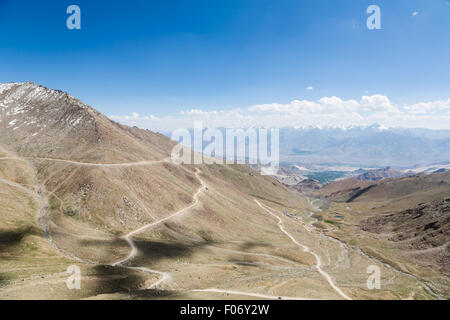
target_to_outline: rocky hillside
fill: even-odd
[[[290,187],[301,193],[310,193],[318,190],[322,187],[320,183],[317,181],[313,179],[305,179]]]
[[[76,160],[81,159],[94,162],[110,161],[114,162],[148,160],[160,159],[168,156],[173,143],[162,135],[146,130],[141,130],[124,126],[110,120],[94,109],[62,91],[49,89],[29,82],[27,83],[16,83],[0,84],[0,144],[24,156],[37,157],[50,157]]]
[[[363,230],[377,234],[378,237],[386,235],[387,239],[396,243],[404,250],[404,254],[408,253],[417,257],[415,258],[430,263],[432,259],[435,264],[439,265],[442,271],[450,275],[450,198],[446,198],[442,200],[437,200],[419,205],[413,208],[402,211],[371,218],[363,222],[362,226]]]
[[[403,177],[408,175],[403,172],[389,167],[387,167],[382,169],[369,170],[357,176],[356,178],[360,180],[378,181],[383,179],[390,178],[398,178]]]
[[[363,230],[377,233],[390,233],[389,240],[399,242],[408,243],[409,248],[420,249],[427,249],[433,247],[437,247],[447,243],[450,238],[450,197],[444,199],[422,204],[413,208],[399,212],[383,215],[369,219],[364,223]]]
[[[448,194],[450,187],[450,171],[446,171],[432,174],[422,174],[398,178],[388,178],[377,181],[367,180],[363,180],[352,178],[344,179],[333,182],[314,192],[315,197],[321,197],[340,202],[362,202],[383,201],[400,197],[410,197],[410,205],[418,204],[423,200],[428,200]]]

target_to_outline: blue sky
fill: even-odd
[[[205,0],[173,1],[95,1],[89,0],[47,1],[0,0],[0,82],[29,81],[66,91],[108,115],[140,114],[167,117],[179,114],[181,110],[224,111],[274,103],[287,105],[296,100],[317,101],[322,98],[336,96],[344,101],[355,99],[359,102],[362,96],[383,95],[393,104],[401,106],[434,101],[445,101],[450,98],[450,2],[446,0],[424,0],[372,1],[352,0],[328,1]],[[80,5],[82,15],[82,30],[66,29],[66,7],[72,4]],[[366,9],[371,3],[381,7],[382,30],[368,30],[366,26]]]

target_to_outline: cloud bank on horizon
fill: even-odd
[[[450,99],[426,102],[420,102],[410,105],[399,105],[392,103],[387,96],[377,94],[362,97],[358,100],[344,100],[336,96],[322,98],[316,101],[306,100],[294,100],[288,103],[274,103],[255,105],[245,108],[237,108],[229,110],[212,110],[194,109],[182,110],[177,114],[161,117],[154,115],[141,115],[136,112],[126,115],[111,115],[110,118],[125,124],[163,132],[168,132],[180,128],[192,128],[194,121],[202,121],[204,127],[214,128],[221,127],[229,128],[262,127],[306,127],[310,126],[329,127],[367,126],[376,123],[386,127],[401,127],[439,129],[450,129]]]

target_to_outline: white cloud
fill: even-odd
[[[202,121],[205,127],[227,127],[231,128],[255,126],[278,127],[290,126],[294,127],[317,126],[337,126],[370,125],[376,122],[387,127],[414,127],[450,129],[450,99],[427,102],[419,102],[414,104],[401,106],[392,103],[388,97],[379,94],[368,96],[363,96],[358,100],[345,100],[336,96],[322,98],[316,101],[306,100],[294,100],[288,103],[274,103],[255,105],[242,109],[238,108],[229,110],[203,110],[198,108],[181,111],[177,114],[158,118],[154,115],[142,116],[135,112],[130,115],[110,117],[115,120],[126,124],[154,130],[167,132],[179,128],[189,128],[193,126],[193,121],[198,120]]]
[[[415,11],[412,13],[412,16],[418,16],[419,12]]]
[[[359,104],[357,101],[353,100],[349,100],[345,101],[338,97],[334,96],[332,97],[325,97],[320,99],[319,102],[324,108],[324,111],[328,112],[333,111],[343,111],[341,112],[350,111],[355,111],[359,108]]]
[[[132,118],[135,119],[139,119],[139,114],[135,112],[134,111],[131,115]]]
[[[406,106],[405,109],[407,110],[412,114],[425,114],[438,113],[442,111],[449,111],[450,113],[450,99],[444,101],[425,102],[421,102],[410,106]]]
[[[315,90],[314,89],[314,87],[313,86],[309,86],[305,89],[309,91]]]
[[[398,113],[399,111],[390,101],[387,96],[379,95],[374,95],[370,96],[364,96],[361,98],[360,105],[363,109],[364,111],[369,112],[378,112],[376,111],[384,112],[382,111],[387,112]]]

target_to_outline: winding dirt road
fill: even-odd
[[[81,166],[96,167],[126,167],[141,166],[145,166],[170,161],[170,157],[165,158],[160,160],[152,160],[135,162],[119,163],[94,163],[77,161],[61,159],[52,158],[32,157],[28,157],[24,159],[31,160],[40,160],[58,162],[64,163]]]
[[[202,185],[193,196],[193,202],[188,206],[166,217],[143,226],[127,234],[124,238],[130,246],[131,250],[128,256],[112,264],[115,267],[121,267],[160,275],[162,277],[147,288],[152,289],[156,288],[161,284],[172,279],[169,273],[144,267],[133,267],[125,265],[137,256],[138,249],[132,238],[133,236],[182,214],[195,206],[199,203],[199,195],[206,189],[206,185],[199,175],[201,171],[197,169],[195,175]],[[0,179],[1,182],[20,189],[39,201],[41,208],[41,214],[38,220],[44,230],[47,239],[58,252],[75,260],[91,264],[95,262],[83,260],[79,258],[61,251],[53,242],[49,233],[46,218],[47,207],[46,202],[43,196],[43,192],[39,184],[37,192],[26,188],[16,183],[4,179]],[[308,252],[315,256],[317,262],[316,267],[320,274],[325,277],[328,282],[336,292],[344,298],[349,299],[333,282],[330,276],[321,269],[322,262],[319,256],[307,247],[297,242],[293,236],[286,231],[283,227],[281,218],[263,205],[255,199],[255,202],[263,209],[271,215],[278,219],[278,225],[281,231],[287,235],[295,244],[299,246],[306,252]],[[130,163],[106,164],[100,164],[48,158],[25,158],[8,157],[0,159],[11,159],[25,161],[33,159],[60,162],[77,165],[99,167],[127,167],[153,164],[168,161],[168,159]],[[257,293],[245,292],[212,288],[207,289],[198,289],[190,291],[205,292],[212,292],[251,296],[268,299],[306,300],[300,297],[286,297],[266,295]]]
[[[302,248],[304,252],[308,252],[314,256],[316,260],[316,267],[318,271],[327,281],[332,288],[342,297],[347,300],[353,300],[345,294],[339,287],[335,285],[332,279],[326,272],[322,270],[321,265],[322,267],[322,262],[320,256],[314,252],[310,250],[310,248],[300,243],[288,232],[284,229],[283,225],[282,220],[278,215],[274,213],[264,205],[255,199],[254,199],[257,204],[263,209],[278,220],[278,225],[281,231],[285,234],[298,246]]]
[[[274,296],[255,293],[239,291],[232,290],[218,289],[214,288],[211,288],[207,289],[199,289],[189,290],[192,292],[204,292],[223,293],[237,295],[249,296],[266,299],[270,299],[275,300],[275,299],[286,300],[313,300],[311,299],[296,297],[278,296]]]
[[[199,203],[199,195],[206,189],[206,185],[199,175],[202,172],[197,168],[195,175],[202,185],[193,196],[193,202],[188,206],[166,217],[143,226],[127,234],[124,238],[130,246],[131,250],[127,257],[112,264],[115,267],[121,267],[160,275],[162,277],[147,288],[152,289],[156,288],[165,281],[169,281],[171,277],[169,273],[144,267],[133,267],[125,265],[137,256],[138,249],[132,238],[135,235],[184,213],[195,206]],[[79,258],[61,251],[53,242],[49,233],[47,222],[47,207],[42,187],[37,183],[38,191],[32,191],[16,183],[2,179],[0,179],[0,182],[16,187],[32,196],[40,202],[41,208],[41,214],[38,220],[44,230],[47,239],[58,252],[75,260],[92,264],[93,262],[83,260]],[[281,231],[289,237],[291,241],[303,249],[303,251],[312,254],[316,260],[316,267],[318,271],[327,281],[332,288],[344,299],[351,300],[339,287],[335,285],[331,277],[321,268],[322,262],[320,257],[308,247],[300,243],[288,232],[284,228],[281,218],[267,207],[255,199],[253,200],[265,211],[278,220],[278,225]],[[3,159],[12,159],[26,161],[27,163],[30,159],[60,162],[76,165],[98,167],[128,167],[144,165],[149,165],[169,161],[169,158],[153,161],[146,161],[130,163],[104,164],[81,162],[60,159],[46,158],[0,158]],[[212,292],[251,296],[268,299],[286,299],[303,300],[306,298],[298,297],[285,297],[266,295],[262,294],[221,289],[210,288],[208,289],[198,289],[190,291],[205,292]]]
[[[164,218],[160,219],[156,221],[143,226],[127,234],[124,238],[130,246],[131,248],[130,254],[125,258],[112,264],[112,266],[119,266],[126,267],[131,269],[154,273],[158,274],[162,276],[158,281],[151,285],[148,289],[156,288],[160,284],[165,281],[172,279],[169,273],[142,267],[129,267],[125,265],[130,261],[137,255],[138,249],[132,239],[133,236],[150,228],[158,225],[168,220],[180,215],[184,213],[188,210],[197,205],[199,201],[198,198],[201,192],[205,190],[206,186],[203,181],[198,175],[202,172],[196,168],[196,178],[201,182],[201,186],[194,195],[192,204]]]
[[[314,212],[310,212],[310,216],[313,220],[307,224],[308,226],[313,229],[322,237],[340,244],[342,248],[349,251],[353,250],[353,251],[378,264],[382,265],[391,270],[395,272],[403,275],[413,279],[428,293],[435,298],[439,300],[445,300],[447,299],[437,293],[432,289],[423,281],[419,279],[414,275],[410,273],[400,270],[393,266],[387,263],[367,254],[360,248],[355,248],[350,246],[344,242],[336,238],[327,235],[322,232],[318,231],[316,227],[315,228],[313,224],[319,220],[313,218]],[[320,199],[316,199],[312,201],[308,197],[308,201],[314,211],[322,211],[320,208],[320,204],[316,205],[317,202],[320,202]]]
[[[125,265],[136,256],[138,249],[132,239],[133,236],[150,228],[158,225],[166,221],[182,214],[198,204],[198,198],[201,192],[207,188],[205,184],[199,175],[201,171],[197,169],[195,175],[202,185],[196,192],[193,197],[193,203],[186,207],[166,217],[143,226],[127,234],[124,238],[131,248],[129,255],[125,258],[112,264],[115,267],[121,267],[133,270],[152,273],[160,275],[160,279],[147,288],[152,289],[156,288],[162,283],[171,279],[170,274],[165,272],[144,267],[134,267]],[[62,251],[53,241],[50,235],[47,218],[48,205],[43,195],[43,190],[41,186],[37,184],[38,191],[28,189],[17,183],[0,178],[0,182],[16,188],[26,193],[37,201],[40,205],[40,214],[37,219],[43,230],[47,240],[60,254],[77,261],[89,264],[99,265],[97,263],[80,258]],[[168,161],[170,158],[154,161],[146,161],[131,163],[105,164],[99,164],[49,158],[31,158],[9,157],[1,157],[0,160],[15,160],[27,162],[32,159],[60,162],[84,166],[103,167],[129,167],[143,165],[149,165]]]
[[[18,189],[26,193],[32,197],[39,201],[39,197],[36,192],[27,188],[26,188],[19,184],[12,181],[7,180],[0,178],[0,183],[6,184],[13,187]]]

